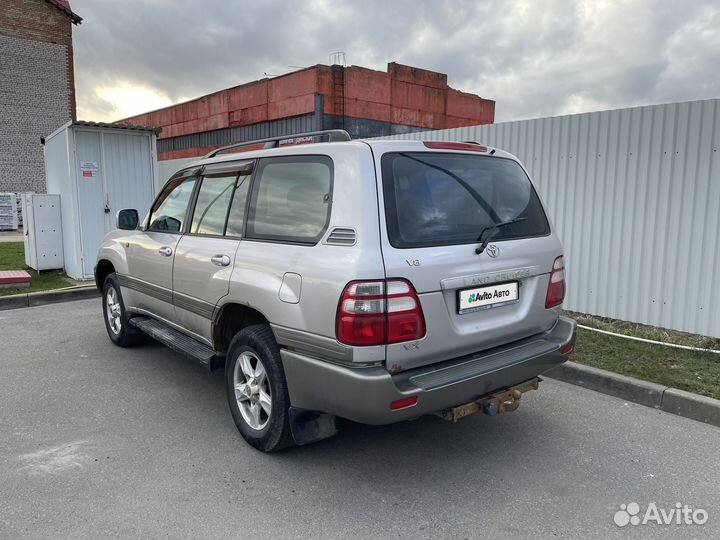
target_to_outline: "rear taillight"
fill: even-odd
[[[563,256],[559,256],[554,261],[547,291],[545,308],[551,308],[561,305],[564,299],[566,289],[565,284],[564,261]]]
[[[338,308],[336,323],[337,340],[348,345],[362,346],[379,345],[408,341],[423,338],[426,330],[424,318],[418,297],[413,287],[408,281],[400,279],[350,282],[344,289]]]

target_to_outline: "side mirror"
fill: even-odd
[[[118,212],[116,218],[116,224],[118,229],[125,230],[134,230],[138,227],[139,217],[137,210],[133,209],[123,209]]]

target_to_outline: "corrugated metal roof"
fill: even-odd
[[[78,24],[83,20],[80,16],[73,12],[70,5],[69,0],[46,0],[46,1],[65,13],[65,14],[69,16],[73,23]]]
[[[139,131],[147,131],[155,133],[157,136],[162,130],[162,128],[157,128],[145,126],[136,126],[125,124],[100,122],[84,121],[78,121],[71,124],[74,126],[80,126],[104,128]]]
[[[205,148],[220,145],[226,145],[249,140],[253,140],[323,129],[320,117],[314,114],[263,122],[254,124],[186,135],[158,140],[158,152],[164,152],[194,148]]]

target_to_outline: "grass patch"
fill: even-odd
[[[0,245],[0,271],[11,270],[26,269],[24,254],[24,246],[23,242],[2,242]]]
[[[2,242],[0,245],[0,270],[26,270],[31,274],[32,278],[31,286],[19,289],[5,288],[0,288],[0,296],[4,296],[57,289],[71,286],[65,277],[65,273],[59,270],[53,271],[43,271],[38,278],[37,272],[25,266],[24,246],[23,242]]]
[[[571,358],[575,362],[591,366],[715,398],[720,400],[720,354],[691,351],[634,341],[619,337],[610,336],[578,328],[577,342],[575,351]],[[699,336],[577,314],[571,314],[580,324],[627,335],[697,347],[713,349],[720,349],[720,340]]]

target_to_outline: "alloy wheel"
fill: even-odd
[[[265,367],[259,357],[251,351],[243,351],[239,357],[234,367],[234,383],[235,395],[240,412],[244,420],[252,429],[260,431],[268,424],[272,410],[272,401],[270,385]]]

